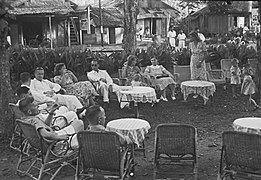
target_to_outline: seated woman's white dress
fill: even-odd
[[[152,66],[147,66],[145,70],[145,74],[149,74],[149,75],[154,77],[155,78],[151,78],[151,85],[155,87],[158,87],[160,90],[164,90],[168,85],[173,84],[175,85],[176,84],[175,82],[172,78],[167,76],[168,75],[163,72],[167,70],[161,65],[155,65],[157,66],[150,65]]]

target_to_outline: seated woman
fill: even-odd
[[[157,88],[160,90],[161,98],[159,98],[165,101],[168,101],[166,97],[166,88],[169,86],[171,90],[172,94],[172,99],[175,100],[175,85],[174,76],[161,65],[158,65],[158,61],[156,58],[152,58],[151,61],[152,65],[146,67],[144,74],[148,76],[150,78],[152,86],[154,86],[157,90]]]
[[[144,79],[144,75],[141,71],[141,69],[137,66],[136,65],[137,61],[137,57],[133,55],[129,55],[127,59],[127,61],[124,65],[122,73],[122,77],[125,78],[127,78],[127,82],[126,83],[127,85],[138,84],[140,83],[137,83],[137,79],[141,79],[140,84],[146,84],[145,80]]]
[[[54,72],[55,76],[54,78],[54,82],[57,83],[66,90],[66,94],[68,94],[75,95],[82,103],[86,107],[94,103],[93,100],[93,96],[98,96],[98,95],[95,89],[91,83],[92,82],[86,81],[82,81],[78,82],[78,80],[76,76],[70,71],[66,69],[66,67],[64,63],[59,63],[55,65]]]

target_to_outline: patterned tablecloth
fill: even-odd
[[[111,121],[108,123],[106,128],[111,131],[117,132],[129,137],[132,141],[134,143],[139,147],[141,146],[145,138],[145,134],[147,134],[149,129],[151,128],[150,124],[146,121],[141,119],[133,118],[121,118],[123,119],[119,119]]]
[[[181,91],[183,94],[184,100],[187,100],[188,95],[191,94],[197,94],[203,97],[204,101],[204,104],[206,104],[209,98],[209,96],[213,96],[214,92],[215,92],[216,88],[214,83],[206,81],[199,81],[195,80],[193,81],[185,81],[181,83]]]
[[[157,98],[156,95],[155,89],[154,89],[150,87],[135,86],[133,87],[128,89],[124,89],[120,91],[120,98],[121,102],[132,101],[136,102],[140,102],[144,103],[149,102],[151,103],[156,101]]]
[[[242,118],[236,119],[233,123],[233,127],[235,131],[246,132],[250,133],[257,134],[261,135],[261,118],[257,117],[244,117],[246,118]]]

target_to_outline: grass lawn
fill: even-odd
[[[195,126],[197,129],[197,148],[199,163],[199,180],[215,180],[217,176],[222,142],[221,141],[221,135],[223,131],[233,130],[232,125],[233,122],[236,118],[254,116],[261,117],[261,110],[246,112],[245,109],[245,97],[232,98],[230,86],[225,92],[221,87],[217,87],[212,103],[208,102],[206,106],[202,107],[203,102],[202,98],[193,99],[192,97],[188,97],[188,102],[182,102],[182,95],[178,93],[176,101],[172,101],[168,95],[169,102],[165,102],[161,101],[157,106],[152,108],[150,104],[140,104],[140,113],[145,116],[141,117],[150,123],[151,127],[145,141],[146,147],[146,159],[141,152],[135,152],[135,160],[138,164],[136,167],[135,180],[151,180],[152,178],[153,159],[154,151],[154,140],[155,128],[158,124],[171,122],[189,124]],[[0,179],[19,179],[15,171],[18,155],[19,154],[8,148],[7,141],[2,141],[0,148]],[[117,101],[112,100],[108,109],[106,112],[107,121],[124,117],[133,117],[132,112],[128,110],[120,109]],[[67,170],[69,171],[62,171],[57,179],[73,179],[73,171]],[[26,180],[30,178],[24,177],[26,178],[20,178]]]

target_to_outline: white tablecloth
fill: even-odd
[[[147,134],[149,129],[151,128],[150,124],[146,121],[141,119],[133,118],[121,118],[123,119],[119,119],[111,121],[108,123],[106,128],[111,131],[117,132],[129,137],[132,141],[134,143],[139,147],[141,146],[145,138],[145,134]]]
[[[214,83],[206,81],[199,81],[195,80],[193,81],[185,81],[181,83],[181,91],[183,94],[184,100],[187,100],[188,95],[191,94],[197,94],[203,97],[204,101],[204,104],[206,104],[209,98],[209,96],[213,96],[214,92],[215,92],[216,88]]]
[[[233,127],[235,131],[246,132],[250,133],[257,134],[261,135],[261,118],[257,117],[244,117],[246,118],[242,118],[236,119],[233,123]]]
[[[120,101],[123,102],[129,101],[140,102],[144,103],[149,102],[151,103],[156,101],[157,98],[156,95],[155,89],[154,89],[150,87],[135,86],[133,87],[128,89],[122,90],[120,92]]]

